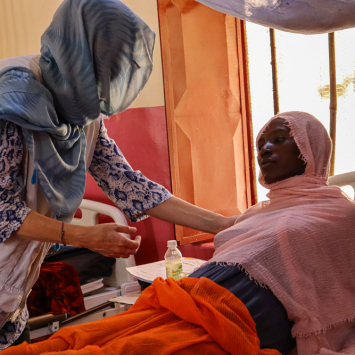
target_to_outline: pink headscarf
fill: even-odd
[[[313,116],[304,112],[292,111],[279,114],[271,118],[260,131],[256,139],[256,143],[258,142],[262,134],[272,121],[278,118],[283,118],[290,129],[293,137],[297,145],[301,152],[302,159],[307,163],[305,172],[303,176],[320,178],[321,181],[326,182],[329,176],[329,164],[332,148],[331,140],[325,128],[321,122]],[[272,189],[272,186],[266,184],[261,174],[259,177],[259,182],[265,187]]]
[[[307,355],[318,354],[321,348],[339,351],[352,328],[355,333],[355,203],[337,187],[327,185],[331,147],[331,141],[323,125],[312,115],[302,112],[286,112],[274,117],[263,127],[256,140],[274,118],[283,118],[290,129],[293,137],[307,165],[304,174],[296,176],[271,184],[266,184],[261,176],[259,180],[262,185],[270,189],[268,196],[270,200],[261,202],[245,211],[237,220],[234,226],[216,235],[214,256],[209,262],[240,264],[244,271],[258,283],[269,288],[282,303],[286,309],[290,319],[295,322],[292,333],[297,340],[297,355]]]

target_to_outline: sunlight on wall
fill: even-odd
[[[9,58],[22,55],[27,55],[38,54],[40,50],[40,39],[42,34],[50,23],[54,13],[61,3],[61,0],[0,0],[0,59]]]
[[[307,36],[279,31],[275,31],[279,93],[280,112],[295,110],[309,112],[322,122],[329,132],[330,117],[329,108],[329,67],[328,34]],[[352,136],[355,131],[355,125],[353,105],[355,98],[355,49],[352,43],[355,33],[355,29],[352,29],[336,33],[337,90],[338,96],[337,133],[335,164],[335,175],[355,170],[355,162],[351,155]],[[251,107],[254,137],[269,118],[273,116],[272,75],[269,29],[252,23],[247,23],[247,34],[249,63]],[[265,200],[268,190],[257,184],[258,201]],[[256,160],[257,176],[259,175],[259,168]]]

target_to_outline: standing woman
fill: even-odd
[[[26,299],[38,276],[41,263],[52,243],[66,243],[79,247],[84,247],[111,257],[126,257],[135,254],[140,244],[140,236],[131,241],[119,233],[135,233],[135,228],[110,223],[87,227],[69,224],[82,200],[85,188],[86,171],[90,173],[101,188],[132,222],[139,221],[151,215],[164,220],[215,234],[233,224],[235,218],[223,216],[194,206],[173,196],[163,187],[147,179],[138,171],[133,171],[115,143],[107,135],[102,115],[112,115],[123,111],[132,103],[146,83],[152,70],[152,56],[155,35],[146,24],[119,0],[65,0],[56,13],[51,24],[42,37],[41,55],[11,58],[0,61],[0,310],[0,350],[25,340],[29,342],[29,331],[24,332],[28,317]]]

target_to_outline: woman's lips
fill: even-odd
[[[261,167],[262,169],[266,169],[274,164],[276,162],[270,161],[262,163]]]

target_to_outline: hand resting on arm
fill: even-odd
[[[64,223],[64,238],[66,243],[77,247],[90,249],[109,257],[120,258],[126,258],[136,253],[140,245],[141,237],[137,235],[133,241],[123,236],[121,233],[126,233],[128,234],[136,232],[136,228],[114,223],[100,224],[93,226],[81,226]],[[61,243],[61,234],[62,222],[43,216],[33,211],[31,211],[25,219],[21,226],[14,235],[21,238],[46,242]]]

